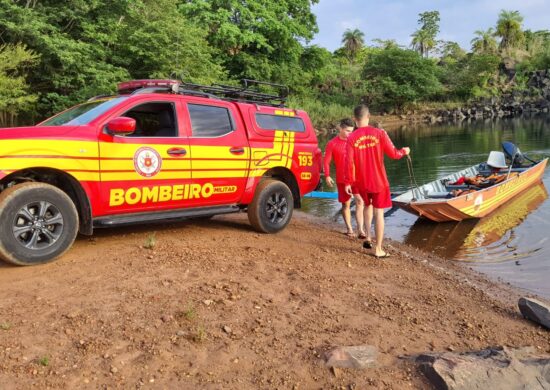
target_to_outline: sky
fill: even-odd
[[[470,42],[474,37],[474,31],[487,29],[495,26],[500,10],[519,11],[524,18],[523,28],[534,30],[550,30],[550,0],[443,0],[439,1],[417,0],[400,1],[396,0],[321,0],[311,8],[317,17],[319,32],[310,44],[315,44],[333,51],[342,46],[341,40],[345,30],[359,28],[365,35],[365,44],[374,46],[373,39],[394,39],[399,44],[409,47],[412,33],[419,28],[418,21],[418,13],[436,10],[440,12],[440,32],[437,39],[458,42],[463,49],[471,50]]]

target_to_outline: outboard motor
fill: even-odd
[[[512,168],[520,168],[525,160],[527,160],[533,164],[537,164],[539,162],[533,160],[522,154],[520,150],[516,145],[511,142],[506,141],[502,143],[502,147],[508,161],[510,161]]]
[[[521,165],[524,161],[524,157],[520,150],[516,145],[511,142],[506,141],[502,143],[502,147],[505,155],[507,159],[513,168],[521,167]]]

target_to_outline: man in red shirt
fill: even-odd
[[[371,241],[371,224],[374,213],[376,242],[374,255],[378,258],[390,256],[383,250],[382,245],[384,230],[384,209],[392,206],[389,184],[384,165],[384,154],[393,159],[399,159],[409,154],[411,150],[407,147],[396,149],[388,135],[384,130],[368,126],[370,115],[367,105],[359,105],[354,110],[354,118],[358,128],[347,138],[346,150],[345,189],[348,194],[352,193],[351,184],[355,182],[361,196],[367,206],[366,227],[367,239],[363,245],[366,249],[372,247]],[[369,210],[372,204],[374,211]]]
[[[333,187],[335,183],[330,174],[330,163],[333,158],[336,168],[336,182],[338,193],[338,199],[342,206],[342,215],[347,228],[346,234],[350,237],[354,237],[353,228],[351,222],[351,214],[350,210],[351,194],[353,194],[356,200],[356,220],[360,239],[366,238],[364,231],[363,201],[352,183],[351,188],[351,192],[349,195],[345,189],[344,179],[346,140],[354,128],[353,123],[350,119],[344,119],[339,122],[338,128],[339,132],[337,136],[332,139],[328,142],[325,150],[324,163],[324,171],[326,183],[329,187]]]

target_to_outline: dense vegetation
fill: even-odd
[[[501,11],[494,28],[476,32],[469,53],[454,42],[444,42],[437,39],[440,19],[437,10],[419,14],[419,29],[411,33],[411,47],[402,47],[392,40],[374,39],[372,45],[365,45],[365,34],[357,29],[344,32],[341,48],[334,52],[309,44],[318,28],[310,6],[319,0],[280,0],[276,2],[265,0],[108,0],[0,0],[0,125],[32,123],[95,95],[113,93],[117,82],[129,79],[154,77],[163,78],[174,75],[187,81],[203,83],[221,82],[234,84],[243,77],[282,83],[291,86],[291,104],[308,109],[318,126],[349,113],[351,107],[359,101],[367,102],[377,111],[406,110],[427,103],[462,102],[482,97],[497,96],[511,90],[525,88],[526,76],[530,71],[550,68],[550,31],[523,31],[522,16],[516,11]],[[503,65],[514,68],[513,78]]]

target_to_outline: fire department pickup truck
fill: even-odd
[[[208,216],[247,210],[250,223],[258,232],[277,233],[288,224],[294,208],[300,207],[301,197],[315,188],[320,180],[321,155],[314,130],[306,112],[284,108],[284,93],[265,93],[265,84],[244,79],[243,87],[193,85],[171,80],[137,80],[118,84],[117,96],[97,97],[60,113],[32,127],[6,128],[0,130],[0,258],[18,265],[32,265],[50,261],[61,255],[72,245],[77,233],[91,236],[94,228]]]

